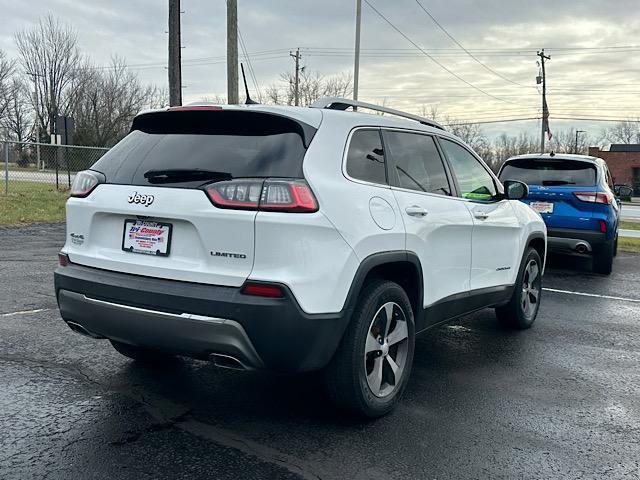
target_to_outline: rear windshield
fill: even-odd
[[[593,186],[596,182],[596,170],[594,165],[589,163],[575,160],[551,159],[520,159],[513,160],[505,164],[500,174],[500,180],[518,180],[530,185],[559,186],[565,185],[578,186]]]
[[[220,173],[220,178],[277,177],[303,178],[302,165],[307,146],[316,131],[313,127],[286,117],[258,112],[218,111],[175,111],[152,113],[137,117],[129,134],[90,168],[105,174],[107,183],[180,187],[195,187],[207,182],[194,176],[182,175],[171,176],[160,185],[149,178],[149,172],[201,170]]]

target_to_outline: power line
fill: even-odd
[[[466,56],[470,53],[483,56],[527,56],[537,51],[536,49],[524,48],[509,48],[505,49],[495,48],[465,48],[462,53],[459,49],[435,48],[424,49],[434,56],[439,56],[455,57]],[[601,54],[614,54],[640,52],[640,46],[625,46],[621,47],[589,47],[545,48],[556,55]],[[398,48],[363,48],[361,52],[363,56],[382,57],[405,57],[418,56],[414,49]],[[353,48],[345,47],[301,47],[307,54],[315,56],[352,56],[354,52]]]
[[[423,5],[419,0],[415,0],[418,5],[422,10],[444,33],[470,57],[484,68],[491,73],[508,82],[515,85],[527,88],[536,88],[533,86],[524,85],[513,80],[507,77],[496,71],[484,63],[480,60],[472,53],[467,49],[441,25],[438,21]]]
[[[241,31],[238,26],[238,31],[240,43],[241,48],[244,56],[247,62],[249,73],[252,79],[255,88],[257,93],[259,102],[262,102],[262,96],[252,64],[251,60],[247,51],[246,47]]]
[[[457,122],[449,124],[443,124],[443,126],[447,127],[469,125],[492,124],[499,123],[506,123],[526,121],[533,120],[539,120],[541,117],[528,117],[524,118],[514,118],[498,120],[474,121],[469,121]]]
[[[447,127],[464,125],[491,124],[517,122],[534,120],[539,121],[542,117],[526,117],[524,118],[513,118],[493,120],[469,121],[465,120],[461,122],[456,122],[448,124],[443,124],[443,126]],[[560,117],[553,117],[557,120],[561,120],[584,121],[589,122],[620,123],[618,122],[640,123],[640,119],[631,119],[609,118],[605,119],[601,118],[590,118],[570,116],[564,116]]]
[[[402,36],[417,49],[421,51],[424,55],[441,68],[459,80],[476,90],[487,96],[506,103],[514,103],[507,100],[497,97],[469,82],[445,66],[423,49],[390,21],[371,4],[368,0],[364,0],[367,5],[381,18],[398,33]]]
[[[640,49],[640,45],[626,45],[624,46],[612,46],[590,47],[544,47],[548,50],[559,51],[579,51],[602,50],[631,49]],[[513,47],[501,48],[493,47],[479,48],[470,48],[466,50],[474,52],[509,52],[518,51],[530,53],[538,51],[536,48],[526,47]],[[328,51],[349,51],[353,52],[353,48],[349,47],[321,47],[305,46],[300,48]],[[409,48],[387,47],[380,47],[378,48],[363,48],[362,51],[414,51]],[[448,47],[435,47],[428,49],[431,51],[452,51],[456,52],[460,49]]]

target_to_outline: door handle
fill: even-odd
[[[484,212],[474,212],[474,214],[473,214],[476,219],[482,220],[486,220],[489,216],[489,214]]]
[[[429,212],[422,207],[417,205],[411,205],[413,206],[406,207],[405,211],[409,216],[422,217],[426,216]]]

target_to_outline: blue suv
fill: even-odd
[[[596,273],[611,274],[613,258],[617,252],[618,225],[620,209],[620,202],[615,196],[613,179],[604,160],[600,158],[580,155],[550,153],[550,154],[528,154],[509,158],[502,167],[499,173],[500,180],[518,180],[529,185],[529,195],[522,200],[541,215],[547,226],[549,251],[593,256],[593,268]]]

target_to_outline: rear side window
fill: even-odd
[[[609,170],[607,168],[606,170],[606,181],[608,186],[613,190],[614,186],[614,181]]]
[[[145,177],[145,173],[156,171],[185,170],[203,170],[221,173],[220,178],[251,178],[274,177],[303,178],[302,164],[306,151],[305,141],[310,141],[316,129],[286,117],[256,112],[220,111],[182,111],[178,112],[157,112],[137,117],[129,135],[102,157],[92,168],[103,173],[108,183],[141,185],[156,184]],[[161,186],[196,187],[204,182],[186,174],[182,179],[172,175],[168,181],[163,181]]]
[[[347,174],[352,178],[378,184],[387,184],[385,158],[379,130],[371,130],[361,129],[355,131],[352,135],[347,156],[346,166]]]
[[[451,191],[444,166],[433,137],[426,135],[394,131],[385,131],[385,144],[388,148],[397,177],[399,187],[408,189],[437,194],[451,195]]]
[[[594,164],[575,160],[553,159],[518,159],[507,162],[504,166],[500,174],[501,180],[518,180],[531,185],[556,186],[568,185],[573,186],[593,186],[596,182],[596,169]]]

